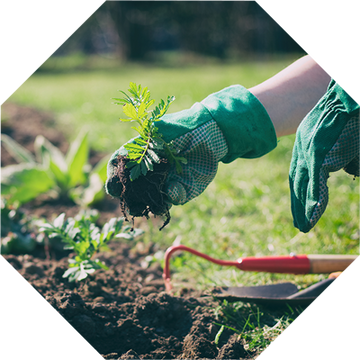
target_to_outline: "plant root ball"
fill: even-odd
[[[125,218],[128,219],[127,214],[131,214],[132,218],[145,216],[148,219],[150,213],[156,216],[165,216],[166,218],[164,223],[160,229],[161,231],[170,221],[169,205],[166,201],[166,195],[163,191],[166,178],[170,168],[170,164],[166,158],[161,158],[159,163],[154,165],[154,171],[148,171],[146,175],[141,175],[133,181],[130,180],[130,170],[125,167],[129,160],[125,156],[119,155],[114,161],[115,170],[112,178],[108,180],[107,184],[108,190],[111,195],[120,199],[120,206]]]

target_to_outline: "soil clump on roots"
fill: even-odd
[[[161,158],[160,163],[154,164],[154,171],[148,171],[146,175],[142,175],[132,182],[130,176],[130,171],[126,166],[129,160],[124,156],[120,155],[112,161],[115,168],[113,177],[109,179],[107,185],[110,193],[114,196],[120,198],[120,208],[125,218],[128,219],[128,215],[130,215],[134,224],[134,217],[144,217],[149,218],[149,214],[156,216],[162,216],[166,218],[160,229],[161,231],[170,221],[169,204],[166,200],[166,195],[163,190],[164,184],[171,165],[166,158]]]

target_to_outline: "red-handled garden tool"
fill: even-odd
[[[355,255],[299,255],[291,254],[287,256],[244,257],[233,261],[215,259],[196,250],[183,245],[169,247],[165,254],[165,265],[163,275],[166,291],[170,292],[172,288],[170,277],[170,258],[173,253],[179,251],[186,251],[219,265],[224,266],[233,266],[243,271],[296,274],[325,274],[344,270],[358,257]],[[304,297],[300,291],[297,295],[297,288],[294,284],[288,283],[283,284],[267,285],[260,287],[228,288],[224,288],[220,291],[223,296],[227,295],[235,297],[268,299],[287,299],[291,296],[293,298]],[[313,286],[313,294],[321,288],[323,291],[325,282],[317,286]],[[332,283],[329,279],[326,284]],[[306,294],[310,294],[309,290]],[[235,289],[242,289],[238,291]]]

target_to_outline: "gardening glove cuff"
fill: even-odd
[[[165,191],[170,202],[175,205],[183,204],[201,194],[215,177],[218,167],[218,163],[228,152],[228,148],[224,136],[214,120],[211,120],[191,132],[181,136],[173,141],[173,144],[181,156],[187,159],[187,163],[182,165],[182,170],[181,174],[177,173],[173,168],[169,172],[165,186]]]
[[[324,212],[328,202],[328,192],[327,181],[330,172],[334,172],[343,169],[348,173],[359,177],[359,105],[336,83],[332,80],[325,94],[301,123],[297,131],[289,173],[289,177],[291,196],[291,207],[295,226],[302,232],[307,232],[314,227]]]
[[[220,160],[225,163],[229,163],[238,158],[257,158],[262,156],[274,149],[277,144],[277,140],[275,130],[271,120],[264,107],[254,95],[241,85],[233,85],[210,95],[199,103],[195,103],[190,109],[181,111],[174,114],[166,115],[156,124],[165,141],[169,142],[181,136],[198,128],[209,121],[214,120],[223,134],[228,147],[228,153]]]
[[[210,95],[200,103],[196,103],[189,109],[174,114],[166,115],[156,125],[166,142],[172,141],[180,156],[187,159],[187,164],[182,165],[183,171],[180,175],[173,168],[168,176],[165,190],[171,203],[177,205],[186,203],[203,192],[216,175],[219,160],[227,164],[238,158],[256,158],[264,155],[274,149],[277,144],[275,129],[265,109],[253,94],[240,85],[234,85]]]

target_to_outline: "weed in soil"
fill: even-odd
[[[165,180],[170,167],[169,163],[166,158],[161,159],[160,163],[154,165],[154,170],[150,172],[145,176],[141,176],[132,182],[130,179],[130,171],[125,165],[130,161],[125,157],[120,155],[112,161],[115,168],[114,175],[107,183],[108,188],[110,193],[115,194],[120,198],[120,208],[125,218],[128,219],[128,214],[131,214],[134,226],[134,218],[144,216],[148,219],[150,213],[156,216],[166,216],[165,220],[160,230],[164,228],[170,221],[169,205],[166,201],[166,197],[163,191]]]

